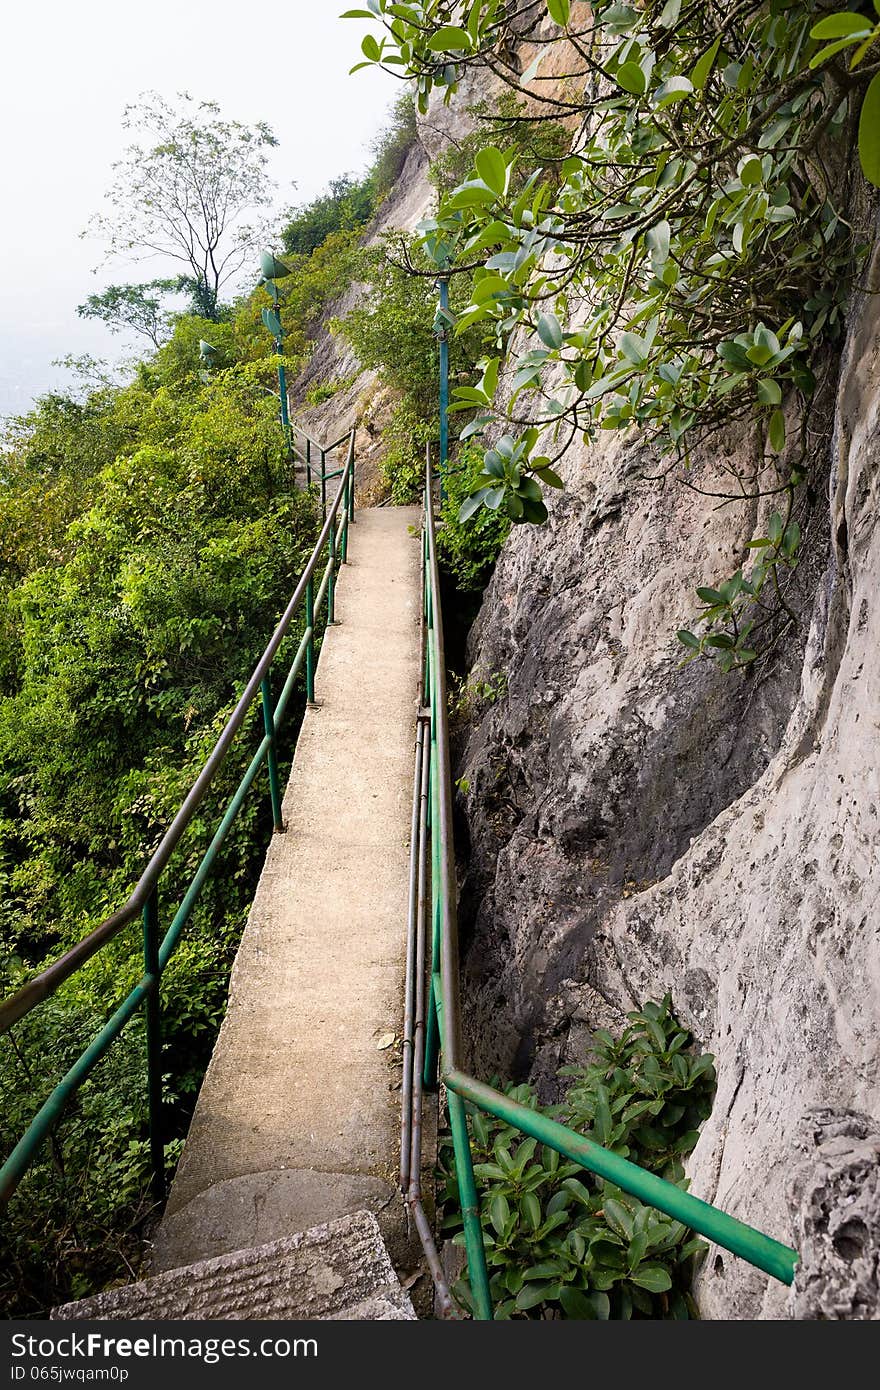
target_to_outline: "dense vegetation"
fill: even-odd
[[[239,314],[225,325],[227,367],[204,385],[198,378],[197,342],[205,323],[188,317],[130,385],[74,399],[50,396],[10,432],[0,463],[0,983],[4,995],[122,904],[212,746],[296,581],[318,530],[315,499],[292,487],[274,400],[262,386],[268,374]],[[23,1314],[82,1290],[136,1256],[132,1238],[122,1235],[147,1208],[143,1034],[136,1020],[86,1084],[18,1193],[3,1228],[1,1295]],[[162,983],[169,1131],[181,1135],[223,1009],[227,972],[248,904],[267,820],[260,795],[248,803]],[[139,931],[132,926],[99,954],[49,1001],[4,1036],[0,1050],[0,1145],[8,1152],[44,1098],[141,974]],[[165,928],[208,844],[218,809],[241,776],[257,733],[254,725],[230,755],[216,788],[165,875],[161,904]]]
[[[497,1119],[468,1106],[488,1270],[496,1319],[545,1317],[599,1320],[641,1318],[690,1319],[696,1311],[689,1293],[694,1256],[709,1248],[680,1223],[649,1207]],[[691,1034],[676,1020],[668,994],[660,1003],[650,1002],[628,1015],[630,1023],[619,1039],[600,1029],[587,1064],[562,1069],[568,1083],[563,1101],[549,1112],[565,1124],[642,1167],[686,1188],[683,1161],[697,1142],[700,1126],[710,1113],[715,1089],[714,1058],[695,1054]],[[442,1142],[444,1229],[463,1245],[461,1210],[451,1139]],[[515,1100],[534,1109],[541,1108],[530,1085],[505,1088]],[[466,1309],[473,1306],[467,1274],[453,1290]]]
[[[92,384],[43,398],[29,415],[8,425],[0,454],[0,989],[5,996],[123,903],[221,730],[311,550],[320,523],[316,500],[295,487],[278,420],[273,344],[260,319],[269,297],[261,289],[225,305],[212,292],[209,314],[171,312],[163,297],[181,291],[200,304],[188,281],[115,286],[82,307],[111,328],[140,332],[155,350],[131,368],[126,384]],[[0,1237],[0,1300],[7,1311],[29,1316],[127,1273],[140,1259],[140,1232],[150,1214],[143,1027],[139,1017],[127,1029],[79,1093],[13,1200]],[[162,981],[168,1168],[173,1166],[225,1004],[227,979],[271,824],[263,779],[242,813]],[[359,237],[396,178],[412,136],[413,102],[399,102],[365,178],[337,180],[327,194],[289,215],[281,236],[294,274],[280,283],[287,369],[293,377],[302,366],[327,307],[360,270]],[[8,1154],[43,1100],[142,973],[140,933],[133,925],[0,1041],[0,1150]],[[254,747],[257,711],[164,877],[160,908],[165,928],[191,877]],[[210,373],[198,355],[202,338],[215,349]],[[288,755],[301,693],[283,751]]]
[[[864,170],[878,182],[876,15],[870,3],[831,17],[817,0],[749,0],[737,6],[672,0],[636,6],[603,0],[589,7],[564,0],[532,0],[514,7],[489,0],[454,7],[440,0],[409,4],[372,0],[352,13],[380,24],[363,38],[364,59],[414,79],[423,111],[433,90],[451,101],[465,76],[477,72],[517,98],[510,129],[564,123],[571,145],[561,160],[546,148],[523,157],[511,139],[484,140],[423,229],[424,249],[437,265],[472,286],[455,332],[481,327],[492,338],[474,383],[458,389],[458,409],[477,413],[465,431],[491,440],[465,516],[478,506],[505,510],[514,522],[544,519],[543,487],[562,485],[553,467],[574,438],[638,426],[646,472],[710,492],[724,505],[774,497],[777,504],[739,569],[700,593],[701,607],[681,636],[690,657],[710,656],[725,669],[748,666],[773,650],[795,619],[786,596],[798,558],[818,460],[811,445],[816,378],[840,332],[843,306],[858,269],[860,244],[847,213],[859,111],[867,87],[859,141]],[[738,454],[725,447],[731,427],[750,445]],[[553,78],[542,75],[554,45]]]

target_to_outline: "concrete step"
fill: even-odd
[[[218,1256],[159,1274],[140,1282],[55,1308],[50,1315],[53,1320],[117,1319],[196,1320],[415,1320],[415,1314],[409,1297],[399,1285],[374,1214],[361,1210],[289,1237],[256,1247]]]

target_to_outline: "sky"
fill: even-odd
[[[120,4],[120,0],[46,0],[41,4],[5,4],[0,27],[0,173],[3,191],[0,209],[0,416],[26,409],[36,394],[72,380],[51,362],[72,353],[119,359],[127,346],[102,325],[76,317],[76,305],[107,284],[151,279],[173,270],[151,260],[138,266],[117,261],[93,274],[105,251],[100,242],[80,237],[111,181],[111,166],[129,139],[120,124],[124,106],[151,89],[170,99],[183,90],[198,100],[217,100],[223,116],[245,122],[267,121],[280,141],[269,162],[279,209],[310,199],[339,174],[361,170],[369,161],[370,146],[400,88],[394,79],[369,67],[350,76],[367,23],[337,18],[346,7],[340,0],[294,0],[288,4],[251,6],[235,0],[152,0],[146,5]]]

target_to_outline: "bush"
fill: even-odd
[[[459,521],[460,508],[467,497],[473,492],[475,480],[483,472],[483,449],[469,441],[459,446],[444,478],[444,496],[440,510],[441,525],[437,533],[438,558],[442,568],[450,577],[459,591],[478,592],[485,587],[512,524],[505,512],[484,508],[466,523]]]
[[[468,1112],[487,1264],[496,1319],[547,1317],[584,1319],[689,1318],[697,1314],[689,1293],[693,1256],[709,1248],[681,1225],[511,1127],[469,1105]],[[548,1112],[599,1144],[680,1186],[686,1186],[682,1159],[696,1144],[700,1124],[710,1114],[715,1087],[714,1058],[693,1053],[691,1036],[675,1019],[668,996],[628,1015],[631,1023],[618,1041],[603,1029],[595,1035],[594,1056],[586,1066],[563,1069],[572,1080],[562,1105]],[[446,1137],[441,1150],[443,1228],[460,1246],[464,1241],[452,1141]],[[531,1086],[507,1086],[509,1096],[534,1110],[541,1109]],[[461,1304],[471,1310],[474,1298],[466,1276],[453,1289]]]

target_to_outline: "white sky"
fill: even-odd
[[[164,271],[155,259],[139,266],[117,262],[92,275],[104,252],[101,244],[78,236],[100,204],[110,180],[110,167],[130,138],[119,126],[123,107],[150,89],[170,99],[183,89],[197,100],[216,99],[224,116],[246,122],[268,121],[280,143],[270,159],[279,208],[312,198],[336,175],[362,169],[369,159],[369,147],[401,85],[370,67],[348,77],[348,70],[358,59],[366,22],[337,19],[352,0],[302,0],[256,5],[237,0],[149,0],[145,5],[106,0],[7,0],[0,21],[0,177],[3,191],[0,212],[0,415],[25,408],[34,394],[66,379],[50,362],[72,352],[115,358],[124,350],[119,337],[75,315],[76,305],[108,283],[152,279]]]

